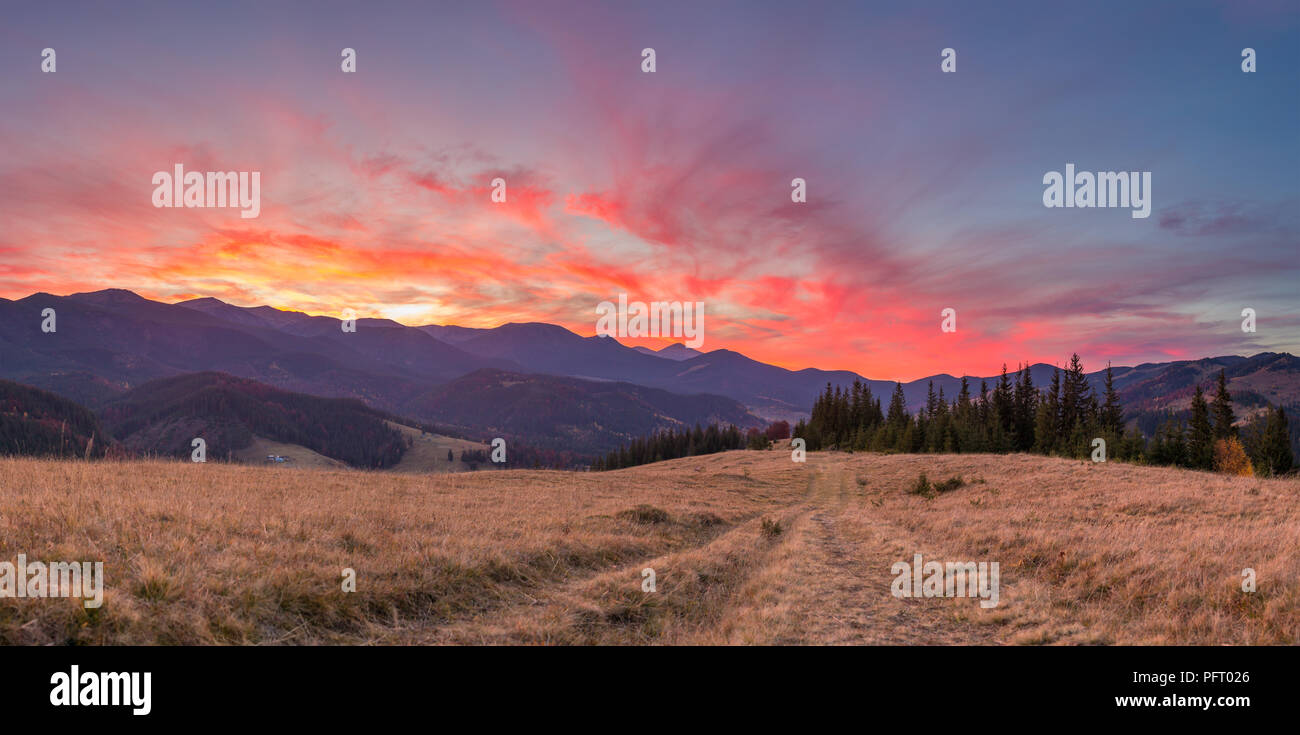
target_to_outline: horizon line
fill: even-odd
[[[282,312],[300,314],[312,318],[324,318],[340,321],[340,317],[324,314],[314,314],[304,311],[265,304],[243,306],[212,296],[198,296],[171,302],[149,298],[131,289],[118,287],[110,287],[92,291],[82,291],[62,295],[38,291],[16,299],[0,298],[7,301],[15,302],[42,295],[61,298],[117,292],[128,294],[149,302],[175,306],[194,301],[210,300],[235,308],[246,309],[267,308]],[[959,380],[963,378],[977,378],[983,380],[1000,377],[1000,374],[987,376],[972,374],[956,375],[946,372],[932,374],[908,380],[871,378],[849,369],[812,367],[793,368],[775,363],[762,362],[739,351],[724,347],[707,351],[689,348],[699,353],[698,358],[718,352],[731,352],[757,363],[780,368],[792,372],[808,370],[850,373],[864,380],[904,385],[944,377]],[[514,324],[524,325],[535,324],[558,328],[583,339],[599,337],[612,339],[625,349],[636,350],[636,346],[630,346],[613,337],[598,335],[584,335],[562,325],[549,322],[502,322],[493,327],[467,327],[455,324],[409,324],[387,317],[363,317],[358,314],[357,320],[366,319],[391,322],[405,328],[418,329],[425,327],[437,327],[489,331]],[[1107,365],[1112,369],[1135,369],[1148,365],[1196,362],[1232,357],[1248,359],[1267,354],[1295,357],[1292,353],[1284,351],[1277,352],[1265,350],[1251,355],[1239,354],[1209,355],[1198,358],[1167,361],[1163,363],[1150,361],[1132,365]],[[1043,362],[1024,364],[1018,362],[1015,370],[1010,369],[1008,363],[1002,362],[1008,376],[1016,374],[1024,367],[1046,366],[1059,370],[1067,369],[1060,365]],[[680,342],[669,342],[660,350],[676,345],[686,346]],[[455,348],[457,343],[437,340]],[[1084,374],[1099,373],[1107,368],[1101,368]],[[679,362],[690,362],[694,357]]]

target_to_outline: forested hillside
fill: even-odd
[[[323,398],[285,391],[250,380],[219,373],[207,372],[149,381],[106,405],[101,414],[108,428],[128,449],[176,456],[189,455],[193,437],[205,438],[209,457],[224,458],[228,452],[248,446],[254,435],[302,446],[355,467],[384,469],[399,461],[407,445],[401,434],[384,423],[389,416],[355,399]]]
[[[76,403],[44,390],[0,379],[0,454],[19,455],[102,457],[109,444],[109,438],[92,412]]]

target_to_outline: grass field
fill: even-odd
[[[403,455],[402,460],[389,471],[421,474],[432,473],[467,472],[471,471],[471,464],[460,459],[463,450],[480,450],[490,453],[492,447],[483,443],[435,434],[429,434],[405,425],[387,422],[392,427],[398,430],[412,441],[412,445]],[[448,461],[447,456],[448,451],[452,451],[452,461]]]
[[[299,445],[283,443],[255,435],[252,442],[248,447],[233,452],[232,459],[241,463],[289,469],[298,468],[346,468],[345,463],[325,456]],[[277,455],[288,459],[286,463],[273,463],[266,460],[267,455]]]
[[[0,599],[0,642],[11,644],[311,644],[486,643],[561,644],[1293,644],[1300,633],[1300,480],[1264,480],[1114,463],[1101,465],[1038,456],[809,454],[807,464],[793,464],[787,451],[738,451],[605,473],[510,471],[426,475],[172,462],[89,462],[0,458],[0,560],[104,561],[107,581],[103,607],[89,611],[73,599]],[[1001,568],[1000,605],[983,610],[974,599],[894,598],[890,566],[918,554],[941,560],[999,561]],[[956,489],[926,496],[909,492],[922,471],[934,482],[960,476]],[[1258,590],[1242,592],[1242,569],[1256,570]],[[341,591],[343,568],[355,569],[357,592]],[[642,592],[642,568],[655,570],[656,591]]]
[[[475,470],[471,463],[459,459],[463,450],[481,450],[490,454],[491,447],[487,444],[436,434],[430,434],[411,427],[391,422],[386,423],[411,440],[411,446],[403,455],[401,460],[387,471],[416,474],[468,472]],[[243,464],[285,469],[307,468],[346,469],[345,463],[322,455],[301,445],[279,442],[256,435],[249,446],[233,452],[231,459]],[[267,455],[277,455],[285,458],[287,462],[275,463],[266,460]],[[491,464],[481,464],[479,469],[492,469]],[[452,451],[452,460],[447,460],[448,451]]]

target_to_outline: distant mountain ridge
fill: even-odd
[[[845,387],[860,379],[886,402],[895,382],[869,379],[847,370],[789,369],[762,363],[725,348],[700,354],[676,344],[657,351],[628,347],[609,337],[583,337],[555,324],[512,323],[489,329],[442,325],[406,326],[387,319],[358,319],[356,333],[342,333],[340,320],[263,306],[241,307],[208,297],[164,305],[119,289],[62,296],[37,294],[15,301],[0,299],[0,375],[69,397],[92,408],[150,379],[214,370],[313,395],[357,398],[374,407],[435,423],[443,417],[417,413],[436,389],[481,369],[627,383],[687,395],[705,394],[733,399],[759,418],[794,420],[805,415],[828,383]],[[1300,404],[1300,365],[1288,353],[1261,353],[1250,357],[1227,356],[1114,368],[1116,384],[1132,419],[1179,410],[1197,382],[1204,384],[1222,367],[1243,408],[1266,401],[1290,407]],[[924,405],[931,382],[951,400],[959,389],[961,378],[944,374],[903,383],[905,400],[912,411]],[[57,308],[58,335],[40,332],[41,308]],[[1029,368],[1035,385],[1045,387],[1056,368],[1040,363]],[[967,377],[973,394],[984,380],[992,387],[998,376]],[[1089,372],[1090,384],[1099,387],[1103,370]]]
[[[190,456],[193,438],[204,438],[206,450],[213,458],[223,458],[250,445],[256,436],[301,446],[354,467],[379,469],[395,465],[402,457],[407,446],[400,432],[385,423],[393,418],[354,399],[324,398],[282,390],[245,378],[214,372],[204,372],[153,380],[128,391],[108,403],[100,413],[107,426],[129,451],[176,456]]]
[[[256,380],[288,390],[328,397],[353,397],[389,411],[429,387],[483,367],[509,367],[513,365],[471,355],[415,329],[382,320],[360,320],[356,334],[342,333],[339,320],[259,307],[246,309],[207,299],[188,306],[153,302],[126,291],[114,290],[62,297],[39,293],[16,301],[0,300],[0,375],[66,395],[93,408],[123,391],[154,379],[195,372],[218,371]],[[40,330],[42,308],[56,310],[56,332],[46,334]]]
[[[584,380],[577,378],[481,369],[437,388],[409,403],[408,410],[412,415],[438,416],[439,424],[464,432],[519,440],[542,449],[565,449],[589,456],[608,452],[631,440],[669,429],[679,430],[716,423],[724,427],[732,423],[742,429],[764,425],[735,400],[715,395],[685,395],[624,382]]]
[[[632,348],[644,354],[680,361],[690,359],[704,354],[703,352],[686,346],[680,343],[675,343],[656,351],[643,346]]]

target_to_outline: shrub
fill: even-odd
[[[930,483],[926,475],[923,471],[909,489],[909,494],[929,496],[932,492]]]
[[[667,511],[645,504],[641,504],[631,509],[622,511],[618,513],[618,517],[638,523],[643,524],[653,524],[666,523],[671,521],[671,516]]]
[[[935,483],[933,486],[934,491],[938,493],[948,492],[957,489],[965,484],[964,479],[959,475],[951,477],[946,480],[939,483]]]
[[[791,437],[789,421],[778,421],[771,424],[765,432],[766,438],[773,442],[789,438]]]
[[[751,428],[748,433],[746,449],[763,450],[769,449],[771,445],[771,440],[762,433],[757,428]]]
[[[688,524],[700,527],[711,527],[725,524],[724,519],[715,514],[707,512],[698,512],[687,515],[683,520]]]
[[[764,537],[773,538],[780,535],[783,531],[780,521],[767,518],[763,518],[761,522],[761,530]]]
[[[931,498],[938,494],[952,491],[966,484],[964,480],[959,474],[937,483],[931,483],[923,471],[907,491],[911,494],[920,495],[927,498]]]
[[[1214,456],[1213,465],[1215,471],[1232,475],[1243,476],[1253,476],[1254,472],[1249,459],[1240,441],[1235,437],[1217,440],[1214,445]]]

